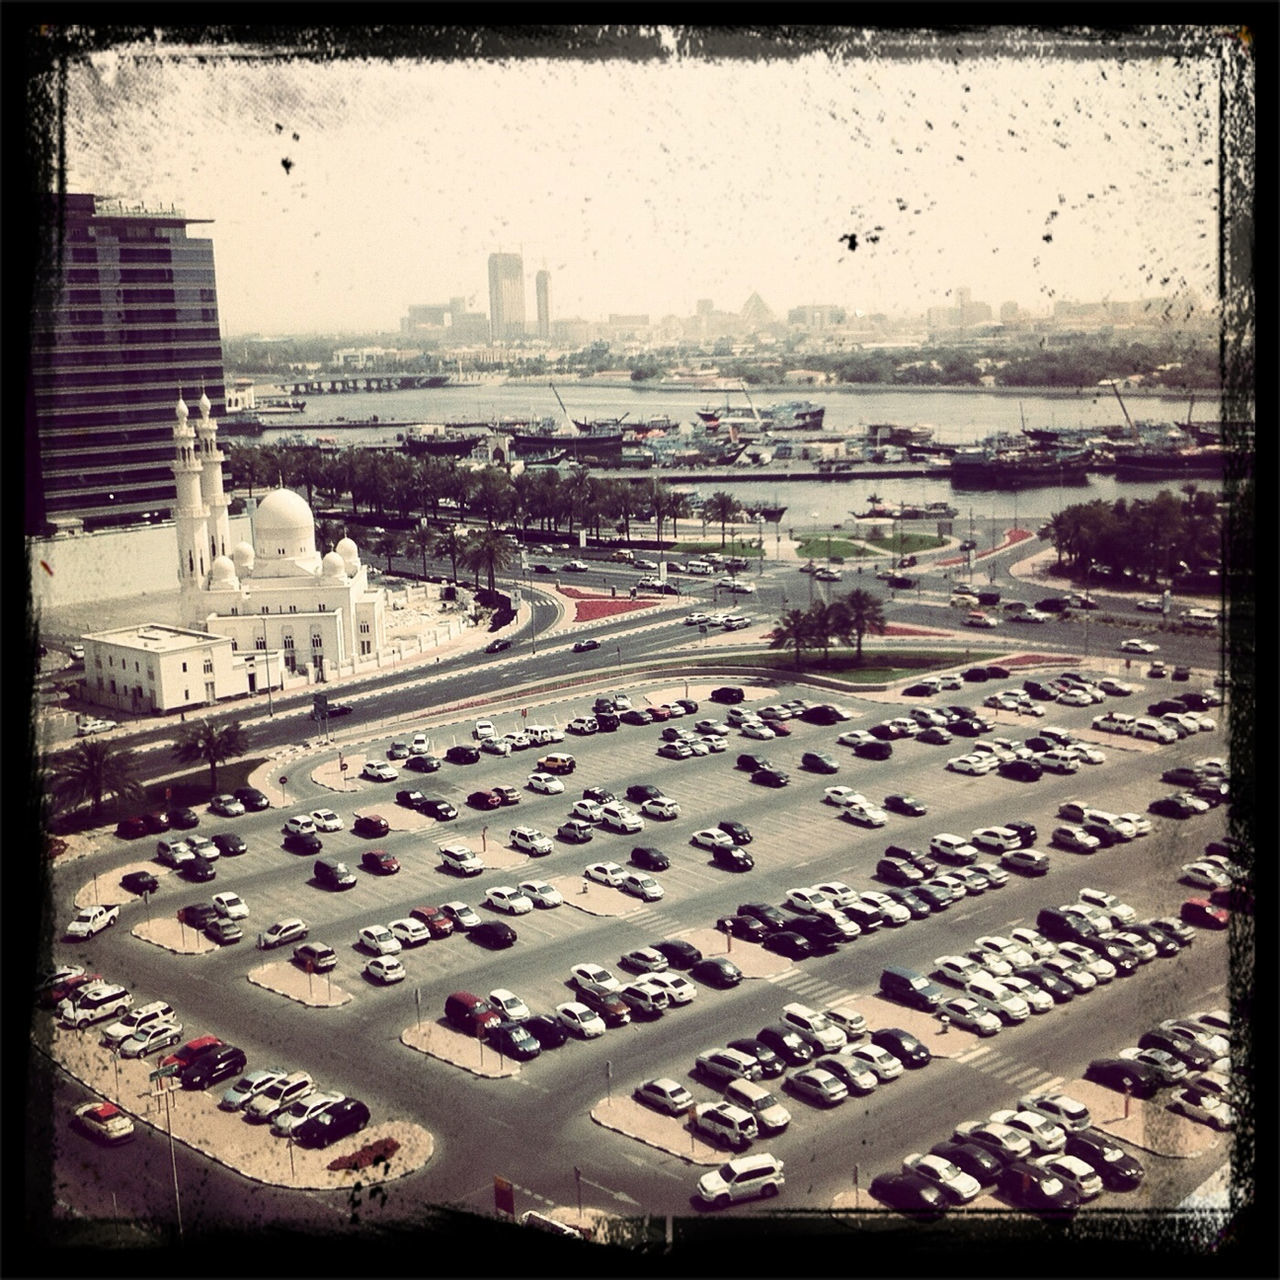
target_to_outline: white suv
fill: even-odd
[[[483,861],[476,853],[464,844],[445,844],[438,847],[443,865],[449,870],[465,876],[479,875],[484,869]]]
[[[697,1194],[699,1199],[715,1207],[726,1207],[732,1203],[751,1198],[776,1196],[785,1183],[783,1161],[768,1152],[735,1158],[727,1162],[717,1170],[706,1174],[698,1181]]]
[[[601,825],[610,830],[627,833],[635,833],[643,830],[644,822],[634,811],[624,804],[614,802],[602,806],[601,815]]]

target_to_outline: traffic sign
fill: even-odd
[[[349,768],[349,763],[344,760],[340,764],[340,771],[345,773]]]
[[[179,1071],[182,1065],[179,1061],[168,1065],[161,1065],[149,1073],[149,1080],[153,1081],[161,1078],[176,1075]]]
[[[282,775],[279,779],[279,784],[282,786],[288,783],[288,778],[286,775]]]

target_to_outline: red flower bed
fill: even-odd
[[[649,607],[655,602],[651,601],[595,598],[577,600],[575,620],[579,622],[588,622]]]
[[[328,1169],[334,1171],[346,1169],[363,1170],[371,1165],[389,1159],[401,1146],[394,1138],[388,1137],[372,1143],[351,1154],[337,1158],[328,1164]]]

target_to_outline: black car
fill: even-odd
[[[794,1027],[781,1023],[763,1027],[755,1037],[772,1050],[786,1063],[793,1066],[800,1066],[812,1061],[815,1055],[813,1047]]]
[[[504,638],[497,638],[485,646],[485,652],[491,654],[505,651],[511,647],[511,640]]]
[[[838,909],[847,919],[858,927],[864,935],[869,934],[882,927],[885,923],[884,913],[878,908],[861,900],[856,900]]]
[[[899,887],[905,887],[917,885],[925,879],[924,872],[905,860],[894,857],[887,857],[876,862],[875,875],[889,884]]]
[[[523,1022],[513,1021],[504,1021],[496,1024],[490,1024],[485,1031],[485,1043],[503,1056],[520,1061],[528,1061],[539,1056],[541,1049],[539,1042],[527,1028]]]
[[[247,1061],[245,1051],[235,1046],[226,1044],[218,1046],[191,1062],[178,1073],[183,1089],[202,1090],[219,1081],[238,1074],[245,1069]]]
[[[1125,925],[1125,930],[1135,934],[1155,947],[1158,956],[1167,958],[1177,955],[1181,950],[1183,945],[1161,928],[1145,922],[1133,922]]]
[[[477,763],[480,759],[480,748],[469,744],[457,744],[448,748],[445,754],[445,759],[451,763],[464,765]]]
[[[1143,1034],[1138,1041],[1138,1048],[1162,1049],[1187,1065],[1191,1071],[1204,1071],[1210,1069],[1216,1056],[1207,1048],[1189,1036],[1181,1036],[1173,1032],[1153,1030]]]
[[[286,833],[283,838],[282,845],[288,851],[300,854],[315,854],[321,852],[323,845],[319,837],[313,833]]]
[[[1188,946],[1195,940],[1195,931],[1188,925],[1176,919],[1162,918],[1155,918],[1148,921],[1143,922],[1146,928],[1163,935],[1181,948]]]
[[[990,678],[986,667],[974,667],[965,670],[960,674],[963,681],[970,682],[985,682]]]
[[[1039,612],[1065,614],[1071,606],[1070,600],[1062,597],[1046,597],[1036,602],[1035,607]]]
[[[1042,777],[1043,769],[1039,764],[1031,760],[1015,759],[1010,761],[1002,761],[998,767],[1000,776],[1013,780],[1028,782],[1038,781]]]
[[[1164,699],[1148,705],[1147,711],[1149,716],[1161,716],[1167,713],[1182,713],[1187,709],[1181,701],[1172,699]],[[1179,780],[1165,776],[1164,781],[1177,781]],[[1193,782],[1199,779],[1197,775],[1187,781]]]
[[[926,806],[913,796],[907,795],[893,794],[885,797],[883,807],[888,811],[905,816],[924,816],[927,812]]]
[[[613,803],[616,798],[613,793],[602,788],[591,786],[583,789],[581,798],[601,804]]]
[[[642,803],[647,800],[660,798],[663,794],[660,787],[649,784],[634,784],[627,787],[626,796],[627,800],[636,803]]]
[[[839,722],[842,718],[839,712],[835,707],[828,704],[823,704],[806,708],[801,714],[800,718],[807,723],[830,726]]]
[[[1009,1163],[1002,1172],[998,1186],[1000,1193],[1017,1207],[1039,1212],[1068,1214],[1076,1211],[1081,1203],[1077,1193],[1052,1172],[1027,1161],[1020,1160]]]
[[[927,876],[932,876],[938,873],[939,867],[936,861],[918,851],[894,845],[888,845],[884,851],[884,856],[897,858],[907,862],[921,870]]]
[[[213,863],[202,857],[197,855],[183,864],[180,870],[180,874],[189,881],[195,883],[208,883],[216,878],[216,869]]]
[[[456,819],[458,815],[458,810],[450,801],[439,797],[426,797],[421,806],[421,812],[428,816],[444,821]]]
[[[892,754],[892,745],[885,740],[855,744],[853,751],[856,756],[865,759],[880,761],[889,759]]]
[[[1084,1078],[1094,1083],[1143,1099],[1155,1096],[1163,1085],[1159,1071],[1149,1064],[1122,1058],[1102,1058],[1091,1061],[1084,1073]]]
[[[809,771],[824,774],[831,774],[839,771],[839,764],[830,754],[823,752],[805,752],[801,759],[801,767]]]
[[[233,793],[236,799],[240,801],[248,811],[257,811],[264,810],[270,807],[270,800],[265,794],[255,788],[249,787],[242,787],[236,789]]]
[[[642,726],[652,723],[653,717],[646,708],[631,708],[621,713],[619,721],[631,725]],[[599,714],[599,711],[592,714]]]
[[[754,859],[746,850],[735,845],[728,848],[717,848],[712,851],[712,861],[716,866],[733,871],[748,871],[754,867]]]
[[[155,893],[159,886],[158,877],[147,871],[141,870],[127,873],[121,877],[121,886],[134,894]]]
[[[742,971],[726,957],[707,957],[696,963],[690,971],[691,978],[719,989],[724,989],[738,985],[742,979]]]
[[[763,945],[765,949],[791,959],[803,959],[816,954],[815,945],[799,932],[789,928],[769,933],[764,940]],[[829,952],[835,949],[834,944],[823,945],[822,950]]]
[[[1110,962],[1116,970],[1117,976],[1127,976],[1135,972],[1142,962],[1135,951],[1121,942],[1095,935],[1081,940],[1082,944]]]
[[[650,871],[664,871],[670,868],[670,860],[668,856],[656,847],[646,846],[639,846],[632,849],[630,857],[630,861],[633,866]]]
[[[600,712],[594,714],[598,730],[604,732],[615,732],[619,729],[621,722],[620,716],[613,712]]]
[[[208,903],[195,903],[180,909],[178,913],[178,917],[181,923],[188,927],[202,931],[208,923],[218,915],[217,909]]]
[[[699,704],[696,700],[687,698],[679,698],[674,700],[674,704],[682,707],[686,714],[692,715],[697,713],[699,709]]]
[[[738,906],[738,914],[750,916],[759,920],[772,932],[788,928],[790,918],[778,908],[770,904],[762,903],[745,903]]]
[[[1095,1169],[1108,1191],[1126,1191],[1135,1189],[1142,1184],[1145,1174],[1144,1167],[1136,1158],[1101,1131],[1091,1128],[1077,1131],[1067,1131],[1064,1154],[1078,1157]]]
[[[1029,679],[1024,681],[1023,688],[1033,699],[1044,701],[1053,701],[1056,697],[1055,691],[1047,685],[1039,681]]]
[[[389,825],[385,819],[375,814],[368,815],[357,815],[354,819],[352,826],[353,834],[364,837],[375,838],[381,838],[389,833]]]
[[[1038,835],[1037,829],[1031,822],[1016,820],[1007,820],[1001,824],[1016,833],[1020,841],[1020,847],[1024,849],[1029,848],[1036,842]]]
[[[767,786],[773,788],[780,788],[789,784],[789,775],[781,770],[770,768],[762,768],[751,774],[751,783],[758,785]]]
[[[568,1040],[568,1031],[557,1017],[547,1015],[536,1015],[525,1020],[523,1026],[537,1041],[543,1050],[558,1048]]]
[[[914,1218],[924,1221],[931,1221],[942,1217],[950,1204],[943,1193],[935,1184],[915,1173],[900,1172],[879,1174],[873,1179],[870,1188],[871,1196],[893,1209],[909,1214]]]
[[[361,1100],[348,1097],[332,1104],[319,1113],[304,1120],[293,1129],[292,1138],[299,1146],[310,1148],[324,1148],[341,1139],[352,1135],[364,1129],[370,1121],[369,1107]]]
[[[921,683],[917,683],[905,687],[902,691],[902,696],[913,697],[929,697],[933,695],[935,691],[931,685]]]
[[[888,742],[908,736],[907,731],[901,727],[893,725],[886,721],[872,725],[868,731],[873,737],[882,742]]]
[[[891,1027],[874,1030],[870,1037],[872,1043],[882,1048],[903,1062],[904,1068],[913,1069],[925,1066],[932,1060],[932,1053],[918,1038],[902,1028]]]
[[[242,855],[247,851],[247,845],[244,839],[239,834],[230,832],[214,834],[212,841],[219,851],[221,855],[231,857]]]
[[[1011,674],[1009,670],[999,665],[989,665],[987,668],[987,673],[990,678],[994,680],[998,680],[1009,679]]]
[[[517,939],[516,931],[509,925],[501,921],[486,921],[470,930],[468,936],[477,943],[490,949],[502,949],[512,946]]]
[[[764,1078],[769,1079],[779,1077],[786,1071],[786,1062],[769,1046],[757,1038],[747,1037],[729,1041],[727,1047],[749,1055],[757,1060]]]
[[[737,757],[736,766],[739,770],[754,772],[762,769],[773,768],[772,763],[768,758],[755,753],[742,753]]]
[[[168,810],[166,816],[172,828],[187,829],[195,828],[199,823],[199,817],[191,808],[180,807]]]
[[[808,942],[812,953],[820,955],[829,954],[835,950],[844,939],[844,935],[833,921],[821,915],[808,915],[794,917],[783,932],[797,933]]]
[[[404,767],[412,771],[426,773],[437,772],[442,766],[442,761],[438,757],[428,754],[412,754],[403,763]]]
[[[986,730],[984,725],[975,719],[969,718],[962,718],[952,722],[948,726],[949,731],[955,736],[974,738],[981,736]]]
[[[933,913],[927,903],[916,894],[912,888],[900,887],[888,889],[886,896],[908,909],[913,919],[924,919],[930,917]]]
[[[723,820],[717,824],[719,829],[729,835],[736,845],[743,845],[751,843],[753,838],[749,828],[744,824],[735,820]]]
[[[744,699],[744,690],[739,687],[725,686],[713,689],[709,696],[711,701],[728,705],[735,705],[741,703]]]
[[[653,949],[665,956],[672,968],[687,970],[691,968],[693,964],[702,959],[702,953],[698,948],[687,942],[680,940],[665,940],[653,944]]]
[[[759,943],[769,936],[769,931],[763,923],[753,917],[741,915],[719,917],[715,927],[719,930],[742,940]]]
[[[1004,1164],[987,1149],[977,1144],[952,1140],[936,1143],[931,1149],[931,1153],[948,1160],[963,1172],[973,1177],[984,1187],[994,1186],[998,1181]]]

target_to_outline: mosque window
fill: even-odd
[[[282,644],[284,649],[289,650],[293,650],[294,646],[294,639],[292,635],[285,634],[282,638]]]
[[[371,641],[367,640],[360,640],[360,652],[362,656],[367,655],[371,653]]]
[[[291,604],[289,607],[289,613],[297,613],[297,608],[296,604]]]
[[[318,605],[318,611],[322,612],[326,610],[326,605],[322,600]]]
[[[255,637],[255,649],[259,651],[265,651],[267,647],[266,639],[264,635],[263,637]]]
[[[320,649],[323,645],[323,636],[319,633],[313,633],[311,637],[312,649]]]
[[[370,630],[370,624],[366,621],[359,622],[359,630],[361,634],[369,634]]]
[[[211,658],[205,658],[203,664],[203,673],[208,675],[213,673],[213,662]]]
[[[186,662],[185,661],[181,663],[181,672],[185,673],[189,670]]]

